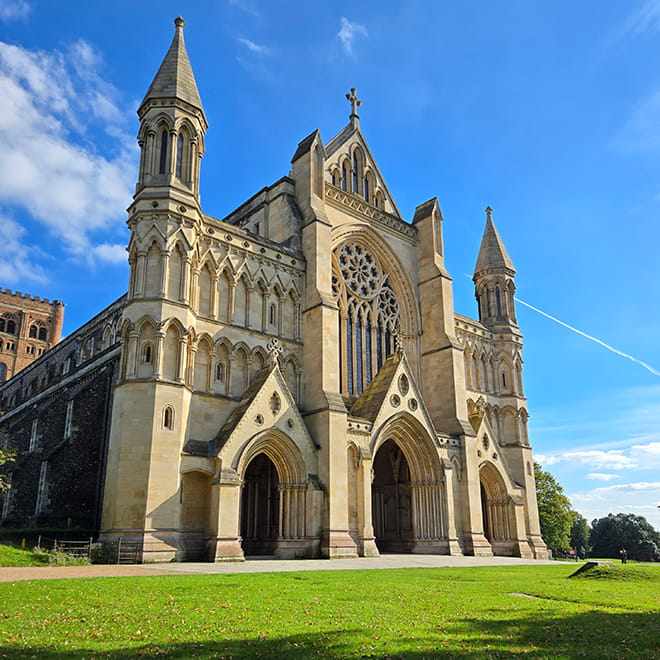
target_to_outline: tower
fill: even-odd
[[[507,328],[512,330],[518,326],[515,311],[514,299],[515,289],[514,277],[516,272],[512,262],[499,236],[492,219],[492,208],[486,207],[487,220],[474,272],[475,293],[478,303],[479,319],[484,325],[503,330]]]
[[[158,530],[176,528],[180,516],[179,497],[180,477],[177,459],[183,447],[183,432],[191,401],[191,391],[185,382],[195,355],[187,330],[195,325],[197,247],[202,221],[199,193],[200,160],[204,152],[204,135],[208,125],[183,38],[184,19],[177,17],[174,38],[138,110],[140,122],[138,141],[141,151],[138,179],[134,199],[128,210],[130,275],[127,300],[122,319],[122,351],[118,383],[115,389],[101,535],[131,537],[147,546],[157,558],[159,549],[168,552],[185,544],[179,532],[162,532]]]
[[[478,434],[479,445],[484,456],[489,456],[494,448],[489,438],[495,436],[497,448],[516,484],[523,486],[518,496],[512,498],[514,515],[507,514],[508,536],[515,539],[514,555],[544,557],[547,550],[541,538],[533,470],[533,458],[527,430],[527,400],[523,390],[522,369],[522,353],[523,343],[515,312],[515,268],[494,225],[491,207],[486,207],[486,222],[473,277],[480,321],[492,334],[492,356],[487,368],[478,367],[476,361],[468,360],[473,368],[472,379],[484,393],[472,408],[471,420]],[[480,479],[484,530],[497,554],[498,538],[503,535],[501,496],[497,495],[497,485],[489,465],[481,464]],[[503,505],[510,509],[510,504]]]

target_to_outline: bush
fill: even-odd
[[[96,543],[91,546],[91,564],[117,564],[118,546],[117,542],[104,542],[102,543]]]

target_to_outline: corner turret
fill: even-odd
[[[200,97],[185,46],[183,34],[184,20],[179,16],[175,21],[175,34],[169,49],[138,110],[141,125],[138,137],[141,152],[139,176],[136,188],[136,201],[140,198],[160,198],[165,195],[173,197],[176,201],[199,208],[199,162],[204,152],[204,136],[208,126]]]
[[[516,271],[496,229],[492,219],[492,209],[488,206],[485,211],[487,216],[485,228],[474,272],[475,294],[478,304],[480,322],[490,327],[497,328],[517,328],[518,324],[516,319],[514,298],[515,290],[515,284],[514,280]]]

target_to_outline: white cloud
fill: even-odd
[[[263,45],[258,44],[246,38],[238,37],[237,41],[244,46],[250,51],[260,55],[265,55],[270,53],[270,49]]]
[[[624,499],[629,496],[636,496],[641,492],[646,492],[650,494],[656,493],[660,495],[660,482],[645,482],[636,482],[603,487],[588,491],[579,492],[570,496],[570,499],[575,500],[588,502],[597,500],[602,501],[609,499],[612,495],[616,495],[619,499]]]
[[[572,463],[576,465],[582,465],[595,470],[617,470],[634,468],[638,467],[638,462],[634,459],[628,456],[624,455],[624,450],[620,449],[613,449],[608,451],[598,450],[591,450],[569,451],[556,454],[547,455],[539,454],[535,456],[536,460],[544,466],[554,465],[561,462],[566,463]]]
[[[124,124],[127,115],[117,107],[118,91],[98,75],[100,59],[89,44],[82,41],[72,45],[66,53],[34,51],[0,42],[0,97],[4,100],[0,118],[0,204],[24,211],[63,242],[63,247],[74,256],[90,260],[110,258],[115,261],[114,251],[95,248],[95,237],[102,234],[103,244],[111,236],[123,231],[126,201],[131,197],[137,158],[136,150]],[[89,134],[100,130],[113,139],[114,153],[110,156],[100,155],[90,142]]]
[[[347,54],[352,55],[353,51],[353,43],[356,37],[361,36],[368,37],[367,29],[362,25],[358,23],[354,23],[342,16],[341,19],[341,26],[337,36],[341,43],[344,50]]]
[[[615,474],[603,473],[590,473],[586,475],[588,479],[600,481],[610,481],[614,479],[620,478],[620,476]]]
[[[112,244],[102,243],[104,244],[97,245],[92,248],[92,251],[95,257],[105,262],[118,264],[119,263],[126,263],[127,260],[126,249],[125,245],[121,244]]]
[[[642,456],[650,457],[651,456],[656,457],[660,457],[660,442],[651,442],[645,445],[634,445],[631,450],[632,453],[639,454]]]
[[[31,5],[25,0],[0,0],[0,19],[4,21],[16,20],[17,19],[26,19],[31,10]]]
[[[655,32],[660,31],[660,0],[648,0],[633,12],[630,15],[623,25],[618,36],[622,37],[628,35],[636,36],[646,31]]]
[[[660,509],[657,508],[660,503],[660,481],[641,481],[625,484],[621,484],[597,488],[589,491],[581,491],[568,494],[569,499],[579,512],[589,520],[605,516],[609,513],[631,513],[644,516],[656,529],[660,530]]]
[[[0,213],[0,243],[3,247],[0,251],[0,280],[5,285],[20,281],[26,280],[43,283],[47,281],[46,273],[41,266],[34,262],[33,257],[42,254],[37,247],[25,245],[22,241],[26,234],[25,228],[8,216]]]

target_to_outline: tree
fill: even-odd
[[[534,462],[534,468],[541,533],[543,539],[547,546],[556,554],[563,551],[568,551],[571,546],[570,536],[574,515],[570,501],[564,494],[561,486],[551,474],[541,469],[538,464]]]
[[[573,511],[574,517],[570,534],[570,541],[571,547],[579,551],[580,548],[584,548],[588,552],[590,539],[590,528],[588,522],[580,513]]]
[[[13,451],[6,449],[0,449],[0,494],[4,493],[8,488],[8,483],[5,475],[2,466],[14,460],[15,453]]]
[[[619,558],[619,551],[625,547],[629,558],[641,561],[660,561],[660,535],[644,517],[631,514],[617,513],[619,514],[610,514],[606,517],[593,520],[591,533],[592,555],[598,557]]]

